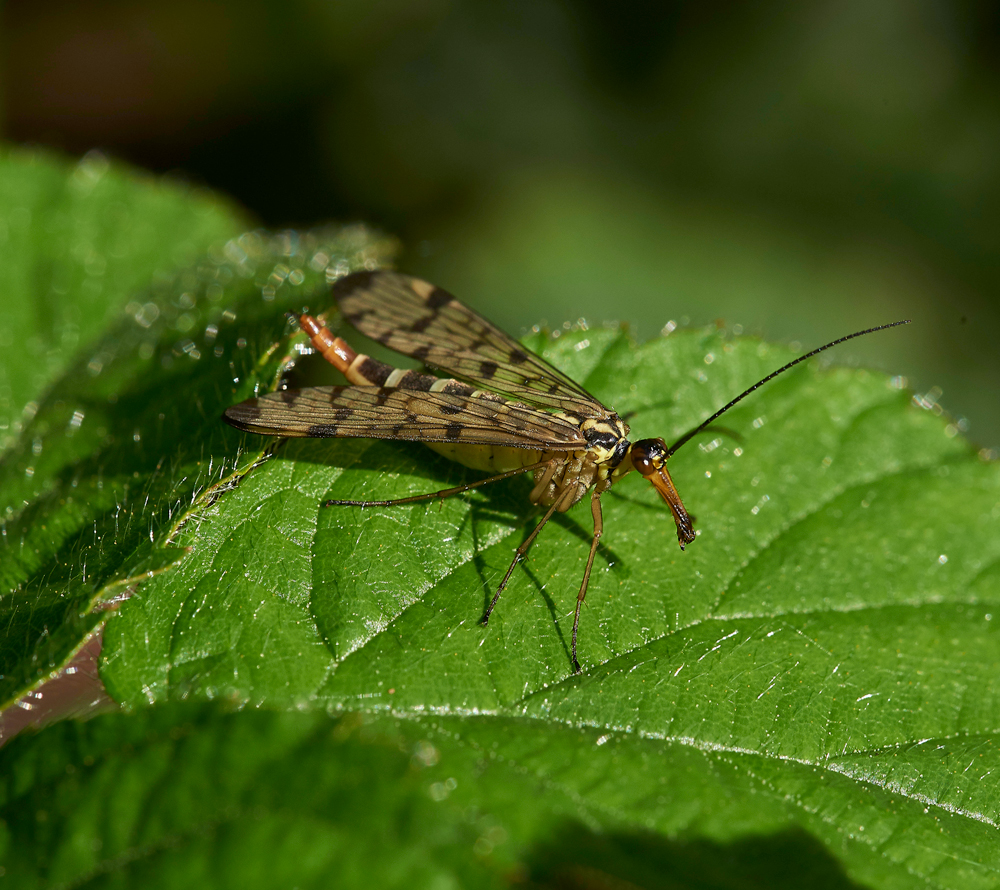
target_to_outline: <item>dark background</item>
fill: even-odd
[[[972,440],[988,447],[1000,444],[1000,301],[1000,4],[978,0],[827,0],[823,2],[607,2],[603,0],[492,2],[373,0],[181,0],[171,3],[11,1],[3,9],[3,134],[7,139],[56,147],[76,156],[94,147],[153,170],[175,172],[231,194],[269,227],[306,226],[330,220],[365,220],[400,236],[406,249],[399,265],[446,287],[516,334],[539,320],[628,320],[640,338],[655,336],[669,319],[698,325],[716,321],[808,348],[858,328],[909,316],[915,324],[841,347],[836,360],[863,362],[895,373],[968,424]]]

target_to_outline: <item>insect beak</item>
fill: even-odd
[[[695,538],[692,520],[685,508],[668,472],[665,467],[660,467],[646,477],[668,505],[676,525],[679,544],[683,551],[686,544],[693,542]]]

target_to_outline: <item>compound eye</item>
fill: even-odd
[[[642,476],[646,477],[655,472],[653,449],[650,448],[647,442],[643,441],[635,444],[631,451],[631,459],[634,467]]]
[[[631,459],[634,467],[643,477],[648,477],[659,470],[664,464],[666,457],[666,447],[662,440],[653,439],[639,441],[633,445],[631,452]]]
[[[652,463],[644,452],[638,452],[634,448],[631,457],[634,468],[643,476],[647,476],[654,471]]]

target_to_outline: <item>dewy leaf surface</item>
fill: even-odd
[[[117,343],[105,333],[112,320],[119,324],[125,310],[151,323],[160,301],[179,298],[177,269],[188,267],[214,243],[221,243],[247,227],[232,207],[216,196],[110,164],[96,152],[71,165],[42,153],[4,147],[0,152],[0,586],[0,702],[7,704],[64,662],[102,618],[91,608],[96,590],[109,597],[139,578],[170,565],[182,552],[173,547],[145,548],[124,540],[139,524],[124,495],[142,488],[145,480],[116,478],[117,465],[98,456],[114,453],[139,430],[123,412],[134,410],[127,397],[116,407],[117,389],[102,385],[115,372],[121,382],[138,369],[111,368]],[[171,297],[150,293],[157,281]],[[128,300],[149,293],[146,306]],[[148,545],[153,524],[142,530]],[[45,395],[62,372],[63,381]]]
[[[816,886],[991,887],[998,883],[997,596],[1000,589],[1000,475],[946,424],[875,373],[805,366],[773,382],[672,458],[671,470],[701,534],[683,554],[664,505],[640,479],[625,479],[604,497],[605,531],[581,624],[582,677],[570,674],[569,630],[591,530],[586,504],[550,524],[505,593],[487,629],[477,623],[515,548],[537,520],[523,478],[438,504],[371,510],[321,508],[324,498],[402,497],[478,478],[418,445],[359,441],[273,442],[236,433],[219,421],[226,406],[279,383],[294,344],[285,309],[328,309],[327,277],[386,261],[391,249],[362,230],[233,238],[182,273],[171,272],[233,222],[222,211],[140,188],[92,157],[71,173],[43,164],[19,206],[36,209],[7,218],[6,245],[31,260],[7,269],[11,294],[48,294],[53,302],[38,316],[4,305],[11,374],[0,397],[35,401],[0,462],[1,697],[13,700],[62,663],[108,615],[107,602],[131,593],[106,626],[103,677],[112,695],[129,705],[209,698],[313,712],[228,714],[171,704],[23,737],[3,754],[0,859],[20,883],[202,883],[221,874],[233,885],[322,884],[336,873],[345,885],[485,884],[518,863],[569,862],[600,848],[599,869],[641,885],[636,871],[609,866],[607,843],[674,873],[699,877],[745,848],[820,874]],[[790,356],[784,349],[692,330],[639,346],[618,330],[588,330],[530,342],[629,419],[635,435],[674,438]],[[153,251],[147,221],[134,232],[120,220],[158,219],[166,256]],[[35,336],[60,346],[40,360]],[[305,359],[290,374],[300,384],[312,373]],[[740,885],[731,867],[717,883]]]
[[[71,165],[45,153],[2,146],[0,154],[0,330],[0,452],[11,443],[38,406],[37,397],[65,370],[81,348],[86,349],[115,321],[130,298],[156,280],[193,264],[211,245],[239,234],[249,222],[218,196],[113,164],[96,151]]]
[[[526,806],[608,831],[643,831],[723,842],[798,828],[820,841],[853,879],[879,886],[989,887],[1000,870],[995,739],[999,725],[997,599],[1000,588],[1000,475],[932,412],[922,410],[881,374],[811,365],[786,374],[728,414],[722,425],[676,454],[670,468],[701,534],[682,554],[670,517],[655,493],[638,478],[625,479],[604,497],[605,530],[581,623],[581,676],[571,675],[568,632],[591,529],[586,504],[547,526],[484,629],[478,621],[513,552],[540,515],[527,505],[528,480],[503,483],[459,499],[392,509],[321,508],[324,498],[390,498],[440,489],[477,477],[414,444],[383,442],[298,441],[284,445],[179,530],[172,543],[191,550],[175,569],[150,580],[107,625],[103,676],[113,696],[133,704],[196,697],[353,712],[377,722],[392,713],[407,731],[431,733],[442,758],[501,758],[508,776],[470,780],[512,820]],[[733,395],[790,358],[786,349],[689,330],[638,347],[619,331],[591,329],[531,343],[629,419],[634,435],[676,438]],[[532,794],[507,798],[512,774],[530,783]],[[274,386],[274,365],[258,377],[261,387]]]
[[[262,454],[243,450],[243,437],[219,421],[225,406],[252,394],[251,373],[275,378],[284,354],[274,350],[286,329],[282,312],[326,295],[326,265],[342,263],[342,270],[386,256],[387,247],[359,228],[303,236],[246,234],[219,244],[199,262],[178,272],[174,263],[200,239],[202,252],[225,231],[221,224],[197,227],[199,209],[186,198],[187,215],[171,214],[168,199],[142,201],[116,180],[105,204],[85,205],[99,220],[76,235],[89,250],[99,242],[112,258],[121,249],[131,261],[105,293],[103,315],[116,318],[107,332],[66,364],[63,374],[33,403],[20,436],[0,458],[0,641],[0,703],[9,704],[65,663],[107,615],[108,602],[175,564],[187,551],[171,539],[176,529]],[[118,205],[133,194],[130,219],[151,237],[159,224],[163,242],[154,262],[136,235],[116,240],[98,224],[104,212],[116,220],[125,211]],[[36,199],[37,237],[61,219],[58,200]],[[66,301],[87,292],[87,279],[72,285]],[[170,240],[172,227],[187,227],[177,244]],[[31,337],[11,321],[20,342]],[[85,254],[92,264],[105,254]],[[125,293],[138,280],[143,290]],[[30,365],[22,349],[19,360]]]

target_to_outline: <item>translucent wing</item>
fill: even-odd
[[[350,274],[334,283],[333,292],[344,318],[364,334],[398,352],[414,357],[428,365],[480,386],[549,410],[560,410],[580,417],[604,417],[610,412],[581,386],[537,356],[443,290],[413,277],[390,271],[368,271]]]
[[[444,442],[529,448],[551,451],[573,451],[587,446],[579,426],[526,406],[513,404],[495,396],[485,397],[367,386],[338,386],[282,391],[245,401],[226,410],[225,419],[233,426],[254,433],[292,437],[341,437],[386,438],[427,442]]]

